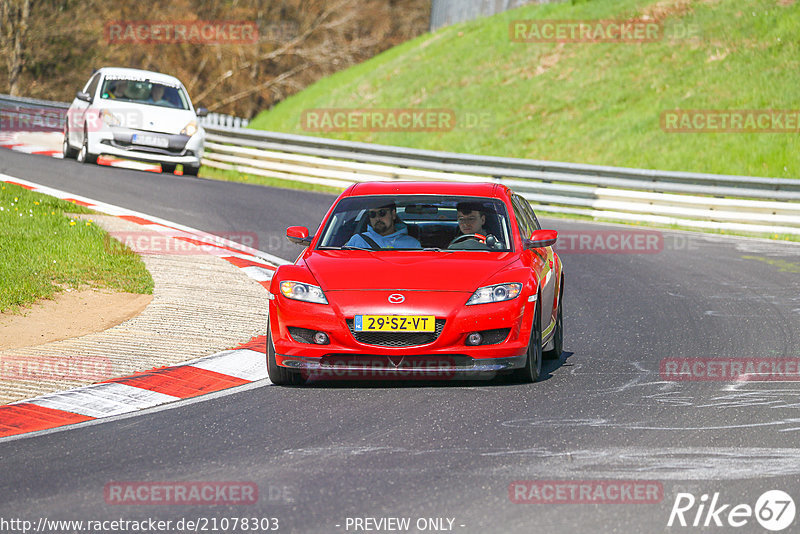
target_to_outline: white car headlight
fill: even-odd
[[[295,281],[282,281],[280,284],[280,290],[283,295],[288,298],[302,301],[315,303],[328,304],[326,297],[320,287]]]
[[[109,126],[121,126],[122,123],[120,118],[107,109],[101,109],[100,114],[101,118],[104,123]]]
[[[466,304],[471,305],[505,301],[514,299],[520,294],[522,287],[522,283],[506,283],[482,287],[475,291]]]
[[[188,123],[183,129],[180,133],[183,135],[186,135],[190,137],[194,135],[198,130],[197,123],[193,120]]]

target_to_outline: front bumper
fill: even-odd
[[[204,136],[201,132],[190,137],[185,135],[150,132],[119,127],[107,127],[88,133],[88,148],[90,153],[97,155],[108,155],[147,161],[157,163],[181,164],[196,167],[200,166],[203,153]],[[163,139],[167,144],[166,148],[132,143],[133,135],[147,135]]]
[[[526,363],[526,355],[503,358],[477,359],[468,356],[452,357],[431,356],[409,357],[400,359],[378,355],[361,358],[344,357],[335,355],[322,358],[289,357],[283,355],[280,366],[304,372],[309,378],[346,378],[353,379],[388,378],[421,379],[470,378],[494,376],[498,373],[524,367]]]
[[[524,367],[528,348],[535,303],[521,297],[508,302],[469,306],[464,305],[470,293],[439,294],[428,306],[419,302],[411,309],[380,308],[377,303],[370,305],[367,295],[358,296],[358,303],[341,303],[325,305],[292,301],[280,295],[270,302],[270,328],[278,365],[307,373],[308,377],[374,378],[384,376],[411,377],[420,379],[492,374]],[[430,340],[415,345],[393,346],[382,341],[360,342],[348,324],[356,309],[367,310],[362,313],[434,315],[443,325],[440,332]],[[326,332],[330,343],[323,345],[314,344],[306,337],[304,341],[297,334],[298,329]],[[467,345],[467,336],[473,332],[499,332],[504,335],[491,339],[484,337],[487,344]]]

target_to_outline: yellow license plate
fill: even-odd
[[[354,330],[358,332],[435,332],[435,316],[403,316],[381,315],[356,315],[354,318]]]

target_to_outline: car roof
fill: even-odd
[[[138,69],[117,67],[104,67],[97,70],[104,76],[111,76],[128,77],[132,79],[142,78],[157,82],[167,82],[170,84],[178,84],[182,85],[180,81],[176,77],[157,72]]]
[[[410,181],[406,182],[390,181],[382,182],[366,182],[354,184],[346,192],[345,196],[390,195],[405,195],[426,194],[492,197],[502,198],[507,195],[507,188],[499,183],[485,182],[422,182]]]

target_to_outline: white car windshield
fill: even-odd
[[[494,252],[506,252],[512,250],[512,239],[505,205],[499,199],[472,197],[432,195],[415,195],[411,196],[365,196],[345,198],[338,202],[325,227],[316,249],[425,250],[480,250]]]
[[[104,81],[101,93],[101,99],[121,101],[184,110],[190,109],[188,97],[182,87],[178,86],[138,79],[120,78],[107,77]]]

